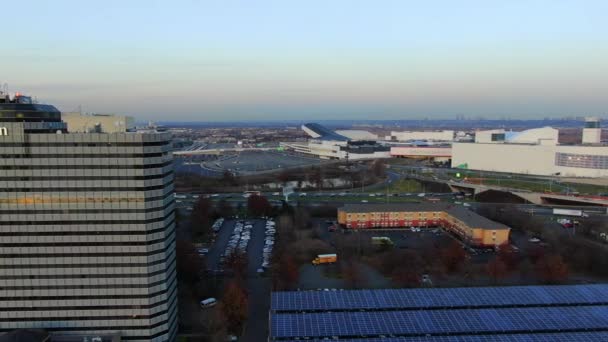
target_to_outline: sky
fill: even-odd
[[[0,45],[0,82],[9,84],[9,89],[29,94],[66,112],[80,108],[85,112],[130,114],[138,120],[177,121],[227,121],[278,120],[454,118],[458,115],[491,118],[534,118],[604,114],[608,113],[608,1],[574,0],[417,0],[323,0],[113,1],[26,0],[3,3],[3,33]]]

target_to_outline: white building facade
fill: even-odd
[[[558,130],[548,127],[511,134],[502,130],[485,131],[476,133],[476,143],[452,143],[452,167],[465,167],[473,170],[477,170],[549,176],[554,175],[569,177],[608,177],[608,146],[600,145],[559,145],[557,141]]]
[[[442,131],[392,131],[390,136],[387,137],[387,140],[400,141],[425,140],[438,141],[453,141],[455,136],[454,130],[444,130]]]

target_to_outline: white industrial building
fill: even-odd
[[[474,143],[464,143],[456,142],[452,144],[452,167],[457,167],[478,170],[524,174],[543,175],[557,175],[567,177],[608,177],[608,146],[601,143],[601,130],[598,118],[588,118],[583,133],[583,145],[559,145],[558,140],[559,130],[549,127],[528,130],[521,132],[510,132],[503,130],[494,130],[477,132]]]
[[[455,135],[454,131],[450,130],[445,130],[441,131],[401,131],[403,132],[393,131],[391,132],[390,136],[386,137],[386,140],[397,141],[413,141],[417,140],[436,141],[453,141]]]

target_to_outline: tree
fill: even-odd
[[[194,206],[191,215],[191,229],[193,234],[196,239],[201,240],[207,240],[212,234],[211,224],[212,206],[212,202],[207,198],[200,197]]]
[[[238,185],[238,183],[237,179],[233,173],[227,170],[225,170],[222,175],[221,182],[224,184],[236,186],[234,185]]]
[[[182,240],[177,240],[176,245],[176,257],[177,275],[180,280],[190,284],[194,284],[198,280],[200,271],[202,270],[204,264],[202,259],[198,254],[194,246],[190,241]]]
[[[224,263],[230,269],[238,276],[240,277],[244,276],[247,268],[248,263],[248,259],[246,255],[237,251],[235,251],[229,255],[228,255]]]
[[[249,215],[254,216],[266,216],[271,215],[272,207],[266,198],[262,196],[258,195],[252,195],[248,198],[247,207]]]
[[[291,177],[291,176],[288,170],[283,170],[282,172],[277,175],[277,179],[280,183],[284,183],[288,182]]]
[[[374,176],[379,177],[385,177],[386,167],[385,165],[381,160],[377,159],[371,164],[370,169]]]
[[[440,252],[442,261],[448,273],[456,272],[460,269],[464,262],[466,258],[466,253],[462,247],[458,242],[454,241],[447,247],[442,249]]]
[[[320,190],[323,188],[324,176],[322,171],[321,168],[316,167],[312,169],[312,173],[310,177],[310,181],[315,185],[318,190]]]
[[[248,300],[246,291],[239,282],[233,280],[227,285],[220,304],[220,309],[228,324],[227,328],[231,333],[239,334],[242,328],[243,324],[247,317],[248,307]]]
[[[497,255],[500,260],[509,270],[513,270],[516,268],[520,261],[519,255],[511,245],[506,244],[499,246],[498,250]]]
[[[495,257],[486,264],[486,271],[495,284],[501,279],[506,278],[508,271],[507,266],[500,257]]]
[[[230,217],[234,215],[234,211],[232,206],[229,202],[224,199],[223,199],[218,202],[217,207],[217,211],[219,215],[220,216],[226,218]]]
[[[367,283],[367,279],[365,277],[365,273],[361,272],[360,266],[356,263],[351,260],[347,261],[340,262],[341,268],[341,272],[344,280],[347,286],[351,288],[359,288],[363,286]]]
[[[278,277],[283,288],[288,289],[293,288],[297,284],[299,277],[299,272],[298,267],[293,258],[289,252],[285,252],[279,260],[278,271]]]
[[[563,261],[561,256],[552,254],[548,254],[550,255],[545,255],[537,260],[535,267],[538,274],[543,282],[549,284],[556,284],[564,282],[568,277],[569,272],[567,264]]]

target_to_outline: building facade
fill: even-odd
[[[558,142],[559,130],[549,127],[537,128],[519,132],[509,132],[502,129],[476,132],[475,143],[463,143],[457,142],[452,144],[452,167],[460,167],[464,165],[469,169],[475,170],[549,176],[578,177],[589,177],[593,178],[608,177],[608,145],[600,143],[601,131],[598,118],[588,118],[583,133],[583,144],[575,145],[563,145]]]
[[[0,135],[0,268],[0,333],[18,329],[44,329],[52,334],[90,336],[119,336],[126,341],[171,341],[176,337],[177,321],[173,172],[170,135],[166,133],[69,133],[57,110],[48,105],[48,114],[9,103],[0,103],[0,125],[6,134]]]
[[[442,131],[392,131],[386,140],[399,141],[426,140],[435,141],[447,141],[445,142],[453,141],[455,136],[455,132],[451,130],[446,130]]]
[[[461,207],[438,204],[414,203],[400,203],[398,204],[348,204],[338,209],[338,217],[337,222],[346,228],[357,229],[391,228],[410,227],[440,227],[458,236],[469,245],[479,247],[493,247],[508,243],[509,239],[510,228],[502,224],[490,220],[475,213]]]
[[[92,114],[84,115],[80,113],[61,113],[62,119],[68,126],[69,132],[91,133],[95,132],[100,133],[117,133],[135,130],[135,126],[133,117],[121,115],[107,114]]]

